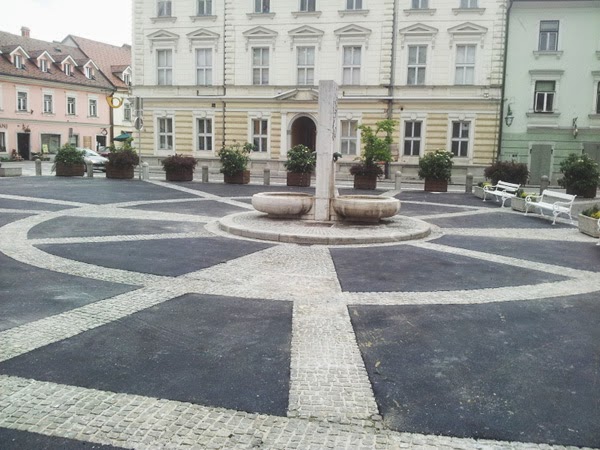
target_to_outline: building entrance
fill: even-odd
[[[316,124],[311,118],[305,116],[295,119],[291,128],[291,147],[301,144],[306,146],[313,151],[316,151]]]

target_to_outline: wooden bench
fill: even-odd
[[[496,201],[502,200],[502,207],[504,207],[506,200],[516,197],[516,191],[520,188],[520,184],[515,184],[506,182],[499,180],[496,185],[490,186],[484,186],[483,199],[484,203],[486,201],[486,197],[488,194],[496,197]]]
[[[526,197],[525,214],[527,214],[530,208],[539,209],[541,215],[544,215],[542,210],[547,210],[552,211],[554,218],[552,225],[555,225],[556,219],[558,215],[563,214],[567,215],[573,224],[573,221],[571,211],[576,195],[572,195],[546,189],[542,193],[541,195],[531,195]]]

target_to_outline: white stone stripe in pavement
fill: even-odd
[[[29,239],[28,242],[31,245],[54,244],[87,243],[99,243],[122,242],[147,241],[154,240],[180,239],[184,239],[208,237],[214,237],[214,235],[207,231],[198,231],[200,232],[186,233],[171,233],[159,234],[137,235],[125,235],[105,236],[83,237],[61,238],[49,238]]]
[[[254,210],[253,208],[249,203],[241,202],[237,201],[230,198],[219,196],[205,192],[188,188],[179,185],[171,184],[159,181],[147,181],[150,183],[160,186],[179,191],[202,197],[208,199],[219,201],[219,202],[236,206],[246,209]]]
[[[58,205],[79,207],[83,207],[90,206],[90,203],[85,203],[63,200],[47,199],[39,197],[33,197],[14,195],[4,194],[0,194],[0,198],[30,202],[40,203],[44,203]]]
[[[444,448],[463,450],[497,449],[532,450],[553,448],[559,450],[566,448],[541,444],[480,440],[395,432],[357,425],[328,423],[248,413],[203,406],[189,403],[130,394],[116,393],[4,375],[0,375],[0,427],[108,445],[140,449],[216,448],[239,449],[258,448],[281,449],[299,448],[372,449],[397,449],[402,448],[421,449]]]
[[[447,235],[468,236],[492,238],[510,239],[535,240],[581,242],[593,242],[598,239],[586,235],[573,228],[550,228],[550,224],[548,229],[515,228],[444,228],[443,233]],[[542,245],[553,245],[550,243]]]

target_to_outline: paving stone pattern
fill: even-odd
[[[575,445],[600,448],[597,359],[600,280],[595,242],[565,221],[553,228],[547,219],[520,214],[460,193],[430,194],[413,191],[376,191],[379,195],[400,197],[408,216],[434,223],[435,232],[425,239],[392,244],[339,246],[279,244],[253,241],[221,232],[216,218],[250,209],[249,198],[255,192],[295,190],[282,186],[203,184],[24,177],[0,181],[0,248],[2,269],[13,267],[9,276],[0,275],[0,293],[10,299],[0,337],[0,448],[168,448],[371,449],[375,448],[534,449]],[[70,299],[62,303],[51,283],[63,283]],[[25,311],[35,302],[35,314]]]

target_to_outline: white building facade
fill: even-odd
[[[398,122],[393,149],[396,160],[391,169],[415,175],[419,156],[438,148],[454,152],[457,177],[469,171],[478,171],[496,156],[499,136],[500,103],[506,1],[460,0],[287,0],[283,1],[255,0],[213,2],[209,0],[134,0],[134,41],[133,50],[134,94],[144,99],[144,125],[140,146],[145,156],[159,158],[176,152],[191,154],[212,164],[220,147],[248,141],[255,144],[251,168],[257,170],[267,164],[282,172],[287,150],[300,142],[314,149],[318,116],[317,89],[319,80],[335,80],[340,86],[337,130],[343,162],[337,166],[344,172],[361,151],[359,124],[373,125],[379,120],[391,118]]]

